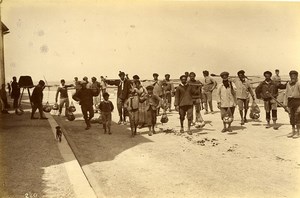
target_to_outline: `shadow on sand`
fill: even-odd
[[[71,122],[67,120],[63,117],[53,116],[59,125],[63,127],[63,132],[67,139],[81,166],[87,165],[96,162],[109,161],[114,159],[118,155],[123,152],[139,144],[152,142],[152,141],[142,136],[138,135],[132,138],[130,128],[129,130],[129,125],[119,125],[112,121],[111,129],[112,135],[104,134],[104,132],[102,124],[96,123],[92,124],[91,129],[85,131],[85,122],[82,120],[76,120]],[[97,117],[97,115],[94,116]]]

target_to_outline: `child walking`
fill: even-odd
[[[151,85],[150,85],[146,87],[148,93],[144,95],[144,96],[140,98],[140,102],[144,102],[146,103],[147,119],[147,124],[149,128],[149,132],[148,135],[151,136],[153,135],[151,134],[156,134],[155,128],[157,117],[157,110],[160,106],[161,102],[161,100],[159,96],[153,94],[153,88],[155,88]]]
[[[129,114],[130,125],[132,134],[132,138],[133,137],[135,136],[137,132],[137,128],[139,121],[139,97],[137,93],[137,92],[133,91],[135,92],[129,94],[129,97],[125,103],[124,106],[127,110]]]
[[[102,115],[102,119],[104,131],[104,133],[105,135],[108,130],[108,134],[111,135],[111,122],[112,118],[111,114],[114,109],[114,107],[112,103],[109,99],[109,95],[106,91],[103,95],[104,100],[100,103],[100,110]]]

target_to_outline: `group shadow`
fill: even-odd
[[[105,135],[102,124],[97,123],[93,123],[91,128],[89,130],[85,130],[85,124],[84,120],[79,120],[69,121],[63,117],[53,116],[59,125],[63,128],[63,132],[68,141],[80,164],[82,166],[97,162],[109,161],[114,160],[116,156],[127,150],[140,144],[153,142],[151,140],[141,135],[136,135],[135,137],[131,137],[131,131],[129,125],[119,125],[115,122],[112,122],[111,130],[112,134],[110,136],[107,132]]]

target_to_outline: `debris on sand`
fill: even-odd
[[[276,160],[283,161],[292,161],[290,160],[289,160],[282,158],[278,156],[276,156]]]
[[[172,128],[166,128],[168,129],[165,129],[162,131],[168,134],[169,133],[174,133],[175,135],[176,131],[176,130]]]
[[[239,144],[234,144],[234,145],[230,147],[227,151],[228,152],[234,152],[238,145]]]
[[[210,139],[206,138],[203,138],[203,139],[195,141],[194,143],[195,143],[202,146],[208,145],[209,143],[214,147],[220,144],[217,142],[218,140],[214,138]]]
[[[186,136],[185,138],[190,141],[192,141],[192,137]]]
[[[179,132],[172,128],[168,128],[163,130],[166,134],[174,134],[174,135],[183,137],[187,139],[188,141],[198,145],[203,146],[210,145],[214,147],[219,145],[218,140],[218,139],[213,138],[211,139],[207,138],[207,137],[199,139],[197,139],[201,137],[200,136],[196,134],[195,136],[188,135],[185,133]]]

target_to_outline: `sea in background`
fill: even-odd
[[[44,102],[48,101],[49,103],[54,104],[56,91],[60,83],[60,80],[56,81],[47,81],[47,84],[51,86],[52,87],[45,88],[44,93]],[[256,77],[250,76],[252,77],[248,77],[252,86],[253,89],[257,88],[256,87],[259,83],[260,82],[264,80],[264,76],[254,76]],[[116,95],[117,90],[117,86],[108,86],[107,90],[110,95]],[[154,82],[151,80],[143,80],[142,85],[146,87],[147,86]],[[175,88],[180,83],[180,79],[171,79],[174,84]],[[69,92],[70,100],[72,100],[71,96],[75,93],[75,89],[70,89]],[[219,77],[213,77],[217,82],[219,85],[222,81],[223,80]],[[281,91],[281,93],[279,97],[278,96],[279,101],[283,101],[284,92]],[[66,84],[73,84],[75,83],[71,80],[66,80]],[[216,90],[214,90],[213,95],[213,100],[216,100]],[[282,76],[282,81],[288,80],[288,76]],[[195,78],[203,82],[204,78]],[[257,99],[257,103],[262,103],[262,101],[258,100]],[[34,85],[38,83],[38,81],[34,81]],[[24,91],[24,94],[27,95],[27,91]],[[31,91],[33,90],[32,88]]]
[[[264,80],[264,77],[262,76],[249,76],[249,81],[252,85],[253,88],[255,88],[258,84]],[[53,86],[49,89],[52,90],[56,90],[57,88],[60,84],[60,80],[56,80],[58,81],[47,81],[48,85]],[[142,85],[146,87],[146,86],[150,85],[153,81],[151,80],[142,80]],[[171,79],[171,80],[174,84],[175,87],[179,85],[180,84],[180,80],[178,79]],[[283,75],[285,76],[281,76],[283,82],[289,80],[289,76],[287,75]],[[219,85],[222,81],[223,80],[219,77],[211,77],[216,80]],[[74,84],[74,81],[70,80],[66,80],[66,84]],[[203,77],[199,77],[195,79],[198,80],[200,80],[201,82],[205,81]],[[107,87],[113,89],[117,87],[113,86],[109,86]],[[38,84],[38,81],[34,80],[34,84]]]

